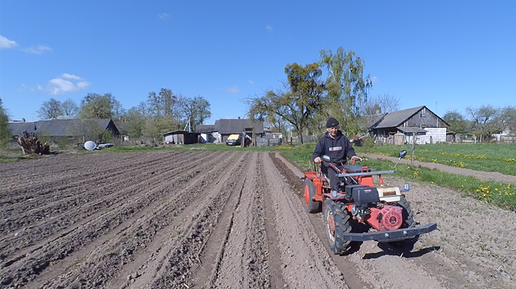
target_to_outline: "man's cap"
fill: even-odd
[[[335,118],[331,117],[330,117],[327,122],[326,126],[327,128],[334,127],[338,126],[339,124],[339,123]]]

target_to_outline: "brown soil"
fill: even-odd
[[[0,165],[0,288],[265,288],[498,288],[514,288],[516,265],[513,260],[516,250],[516,227],[514,214],[462,196],[458,192],[433,185],[413,183],[408,197],[420,223],[437,222],[440,230],[423,236],[411,252],[399,251],[370,242],[359,244],[346,256],[337,256],[330,253],[324,233],[321,214],[306,214],[301,200],[303,172],[276,153],[261,152],[154,152],[148,153],[57,155],[34,160]],[[385,180],[394,185],[402,185],[404,180],[391,177]]]

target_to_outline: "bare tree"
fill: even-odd
[[[57,119],[58,117],[63,115],[62,106],[61,102],[53,98],[52,97],[49,101],[45,101],[37,112],[39,117],[42,119]]]
[[[79,108],[77,104],[71,99],[67,99],[67,100],[63,102],[61,106],[62,108],[62,112],[63,116],[68,117],[75,117],[77,116],[79,112]]]

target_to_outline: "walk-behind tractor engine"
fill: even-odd
[[[311,213],[320,212],[322,207],[325,229],[331,249],[338,254],[344,253],[349,249],[351,241],[365,241],[372,240],[380,242],[388,242],[393,245],[400,246],[412,246],[418,239],[421,234],[428,233],[436,229],[437,225],[433,223],[420,227],[415,227],[414,213],[405,197],[404,192],[408,192],[410,188],[408,184],[402,189],[394,186],[387,186],[383,180],[382,175],[394,173],[394,171],[380,171],[372,172],[369,168],[358,165],[345,165],[342,171],[331,164],[328,157],[323,156],[323,160],[338,172],[340,189],[336,196],[331,194],[331,190],[328,178],[318,170],[305,173],[305,198],[307,211]],[[405,157],[407,151],[403,150],[399,155],[399,159]],[[373,176],[378,177],[378,186],[374,186]]]

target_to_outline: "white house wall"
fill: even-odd
[[[446,135],[447,129],[445,128],[425,128],[426,132],[427,130],[426,136],[425,143],[438,143],[442,142],[442,143],[446,142]]]

